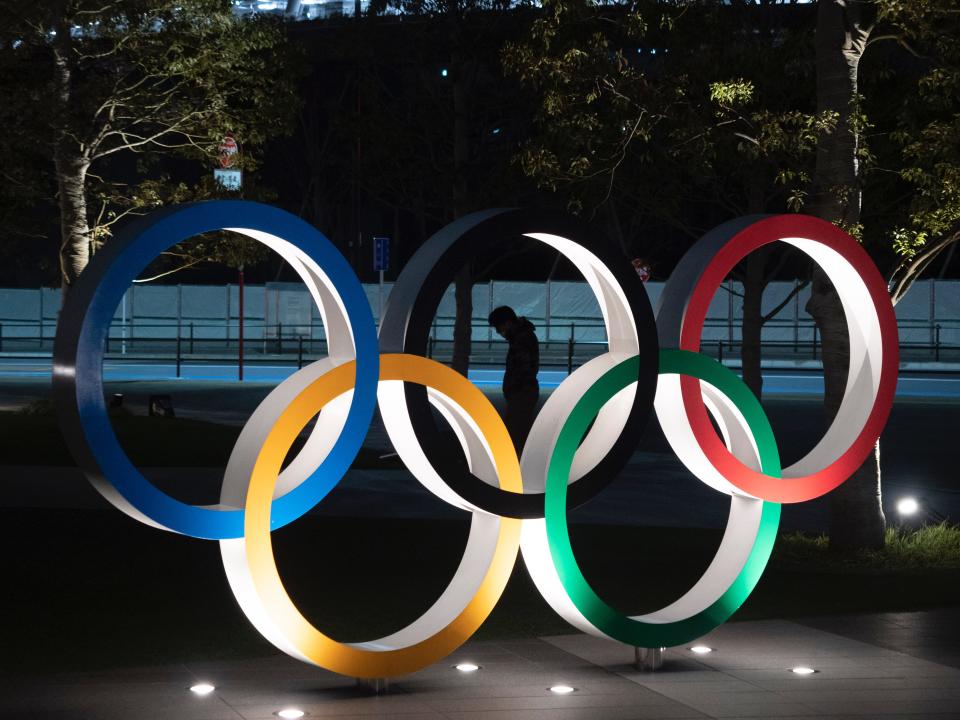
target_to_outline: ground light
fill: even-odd
[[[898,514],[906,516],[912,516],[919,510],[920,506],[917,500],[912,497],[906,497],[898,500],[896,507]]]
[[[476,671],[480,669],[480,666],[472,663],[460,663],[455,666],[455,669],[463,673],[471,673]]]
[[[575,688],[567,685],[556,685],[549,688],[550,692],[561,695],[569,694],[575,692]]]
[[[206,683],[200,683],[190,687],[189,690],[193,693],[200,696],[204,696],[209,694],[213,692],[216,688],[212,684]]]
[[[697,645],[690,648],[690,651],[696,654],[701,654],[699,655],[707,654],[713,651],[713,648],[703,645]]]
[[[306,713],[301,710],[292,708],[289,708],[278,711],[275,715],[286,720],[295,720],[304,717]]]
[[[809,667],[803,666],[799,666],[790,669],[790,672],[800,675],[806,675],[813,674],[817,672],[815,669]]]

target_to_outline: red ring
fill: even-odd
[[[856,240],[832,224],[814,217],[799,215],[778,215],[758,221],[733,236],[707,264],[692,292],[683,315],[679,345],[681,349],[699,352],[703,326],[712,297],[733,267],[751,252],[764,245],[789,237],[811,240],[834,250],[850,263],[862,279],[873,301],[881,332],[882,366],[874,405],[858,437],[838,459],[823,469],[805,476],[793,478],[772,478],[747,467],[730,453],[717,436],[702,401],[699,380],[685,376],[680,379],[683,403],[695,437],[708,460],[732,485],[749,494],[770,502],[795,503],[819,497],[843,483],[866,459],[885,425],[893,403],[899,366],[898,330],[894,310],[884,281],[870,258]]]

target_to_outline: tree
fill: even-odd
[[[60,268],[65,295],[114,223],[175,193],[154,177],[145,185],[136,180],[163,159],[176,154],[196,160],[211,160],[224,133],[233,132],[253,146],[288,130],[296,104],[297,73],[280,24],[265,17],[237,18],[228,0],[64,0],[42,4],[27,0],[0,0],[0,73],[10,78],[0,112],[0,124],[12,130],[18,144],[5,150],[15,154],[23,149],[43,155],[55,185],[60,225]]]
[[[892,247],[898,258],[890,275],[891,300],[895,305],[944,251],[952,251],[960,237],[960,153],[956,139],[960,124],[960,73],[957,66],[960,59],[960,3],[923,0],[861,0],[857,1],[819,0],[817,36],[818,107],[837,112],[840,118],[836,131],[822,134],[818,146],[816,181],[818,191],[812,206],[819,215],[861,237]],[[861,95],[860,63],[868,48],[879,43],[893,43],[901,51],[887,60],[905,86],[897,110],[875,134],[890,137],[900,152],[885,159],[904,185],[906,201],[899,220],[888,227],[872,227],[861,218],[861,201],[865,193],[881,191],[870,168],[879,164],[864,137],[876,122],[865,109],[869,99]],[[880,443],[873,454],[854,475],[831,495],[830,546],[839,549],[883,546],[885,523],[881,504]],[[827,419],[832,419],[843,397],[848,363],[848,337],[838,297],[824,274],[817,272],[808,309],[815,317],[822,334]],[[884,196],[882,201],[895,206],[897,201]],[[891,105],[886,94],[877,104]]]
[[[363,65],[362,106],[378,110],[361,114],[359,127],[364,137],[377,139],[363,148],[363,188],[384,205],[395,208],[412,207],[424,238],[429,227],[439,227],[467,213],[492,206],[516,203],[517,173],[510,171],[509,138],[512,134],[509,119],[518,117],[522,105],[513,82],[505,80],[499,62],[499,51],[506,39],[517,32],[516,13],[523,12],[500,0],[430,0],[412,3],[387,1],[372,4],[374,13],[388,8],[403,13],[400,20],[390,17],[364,19],[364,46],[376,48]],[[473,260],[456,272],[452,367],[465,375],[468,371],[472,336],[472,291],[479,269]]]
[[[891,234],[893,245],[900,259],[891,275],[891,293],[894,304],[901,300],[919,277],[946,253],[942,274],[954,255],[960,236],[960,128],[960,2],[953,0],[948,2],[879,0],[878,16],[888,31],[878,39],[893,41],[922,66],[913,90],[900,109],[898,126],[893,136],[902,152],[901,178],[912,188],[904,225],[894,228]]]
[[[664,4],[636,1],[601,5],[580,0],[557,0],[544,4],[544,13],[534,24],[529,39],[506,48],[505,63],[541,99],[536,134],[519,155],[524,169],[546,189],[565,194],[572,209],[601,218],[629,256],[654,257],[666,266],[684,250],[686,237],[694,239],[729,216],[801,209],[809,191],[816,137],[836,124],[835,112],[813,112],[813,71],[809,33],[810,13],[807,8],[743,3]],[[735,275],[743,284],[742,376],[759,398],[762,390],[760,343],[762,328],[782,307],[762,313],[764,287],[782,272],[789,255],[774,263],[768,247],[749,255]]]

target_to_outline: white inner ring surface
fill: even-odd
[[[576,370],[553,391],[534,421],[522,453],[521,466],[525,492],[544,492],[547,451],[552,447],[561,426],[560,418],[566,417],[585,391],[598,378],[618,363],[639,353],[638,335],[627,298],[613,274],[593,253],[572,240],[547,233],[527,233],[528,237],[545,243],[564,255],[581,271],[594,293],[600,307],[607,334],[609,351],[591,360]],[[430,463],[417,438],[410,418],[402,383],[382,383],[379,392],[379,405],[386,430],[394,447],[407,467],[424,487],[449,504],[473,512],[486,512],[459,495],[446,484]],[[574,482],[598,465],[612,448],[627,422],[636,392],[636,383],[621,392],[605,406],[579,448],[574,459],[570,482]],[[473,473],[492,486],[498,485],[495,476]],[[443,413],[444,409],[431,392],[428,396],[432,405]],[[458,431],[457,435],[466,453],[465,435]]]
[[[421,617],[399,631],[379,639],[350,645],[368,651],[387,651],[408,647],[428,639],[445,628],[458,617],[474,597],[490,568],[498,545],[501,518],[485,513],[473,513],[470,531],[462,559],[448,586],[436,601]],[[256,588],[246,559],[245,538],[220,540],[221,554],[229,584],[241,608],[258,631],[279,649],[297,659],[312,664],[311,660],[295,649],[295,645],[280,625],[274,622]],[[464,436],[471,468],[483,479],[497,481],[494,460],[487,443],[466,411],[457,402],[431,388],[431,393],[442,408],[444,416],[452,420],[456,431]],[[303,368],[278,386],[263,402],[257,412],[263,411],[263,421],[272,427],[292,399],[334,364],[324,360]],[[260,446],[254,452],[237,459],[235,466],[237,478],[244,477],[242,492],[244,500]],[[381,381],[378,393],[391,386],[403,387],[402,381]],[[352,391],[335,398],[334,403],[347,403]]]
[[[281,410],[314,379],[335,366],[356,359],[356,352],[352,329],[344,304],[334,284],[317,262],[290,242],[264,231],[239,228],[226,228],[226,230],[243,234],[267,246],[281,256],[301,278],[319,310],[327,339],[328,357],[309,365],[276,387],[258,407],[242,430],[228,461],[224,476],[219,509],[235,509],[244,507],[248,474],[244,475],[243,467],[250,467],[272,426],[277,409]],[[352,391],[328,404],[319,415],[302,449],[280,474],[273,497],[280,497],[302,484],[320,465],[332,449],[345,426],[351,403]]]
[[[883,359],[882,338],[879,319],[869,291],[856,269],[839,253],[818,241],[802,238],[780,238],[810,256],[826,273],[837,290],[845,315],[850,343],[850,362],[845,392],[837,416],[815,447],[797,462],[783,469],[783,478],[799,478],[821,471],[839,459],[851,446],[863,430],[875,404],[878,393]],[[723,493],[754,497],[735,486],[713,466],[694,437],[689,420],[684,410],[679,378],[669,379],[661,376],[655,406],[664,433],[680,459],[706,484]]]
[[[680,621],[696,615],[709,607],[723,595],[742,571],[751,553],[759,530],[764,501],[733,494],[726,528],[721,543],[713,560],[699,580],[678,600],[656,611],[629,618],[635,621],[656,624]],[[550,553],[545,519],[524,520],[521,537],[521,549],[526,566],[536,586],[551,607],[569,623],[581,630],[598,637],[612,638],[588,621],[576,607],[563,587]],[[760,469],[760,461],[755,440],[743,416],[726,396],[707,383],[702,383],[707,404],[717,423],[723,428],[728,449],[740,460],[754,469]],[[660,412],[668,386],[675,384],[679,389],[679,375],[662,375],[659,379],[655,404]],[[703,481],[701,466],[687,465],[692,474]]]

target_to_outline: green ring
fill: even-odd
[[[711,605],[700,613],[683,620],[667,623],[648,623],[625,616],[604,602],[595,592],[582,574],[573,552],[567,527],[566,500],[568,479],[575,452],[589,427],[605,403],[636,380],[639,369],[639,356],[635,356],[614,366],[589,388],[574,408],[561,430],[548,466],[545,497],[545,523],[551,556],[562,585],[576,609],[596,628],[613,639],[638,647],[666,647],[680,645],[702,636],[727,620],[742,604],[756,586],[772,552],[780,517],[780,504],[764,501],[757,536],[743,568],[729,588]],[[772,428],[759,402],[740,378],[719,363],[702,354],[673,349],[660,349],[660,373],[686,375],[705,381],[727,396],[737,407],[745,419],[759,451],[762,472],[773,477],[781,477],[780,461]]]

